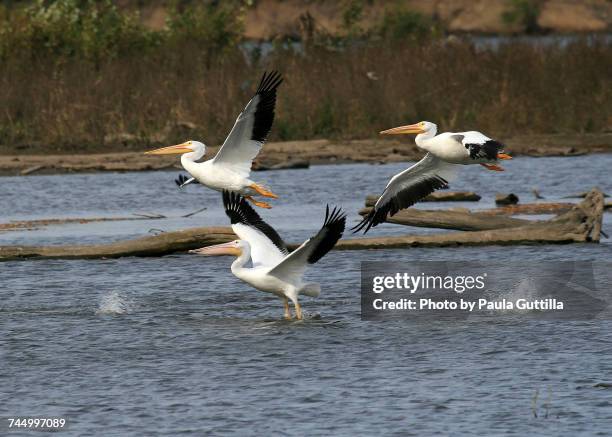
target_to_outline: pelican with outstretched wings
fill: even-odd
[[[284,302],[284,318],[292,319],[288,301],[293,301],[297,320],[303,318],[301,307],[297,297],[301,294],[317,298],[321,289],[319,283],[307,283],[302,279],[307,268],[318,261],[332,249],[344,232],[346,217],[340,208],[327,209],[323,225],[316,235],[307,240],[295,250],[290,253],[282,239],[274,229],[266,223],[261,218],[242,196],[236,193],[227,191],[222,194],[226,214],[230,219],[233,230],[240,239],[229,242],[190,251],[192,253],[209,256],[218,255],[234,255],[236,259],[231,266],[232,273],[238,278],[259,290],[275,294]],[[252,267],[245,267],[251,261]]]
[[[257,206],[264,208],[272,207],[266,202],[257,200],[253,196],[261,196],[269,198],[278,198],[275,194],[261,185],[251,180],[250,175],[252,162],[261,149],[273,124],[278,86],[282,83],[283,79],[278,72],[264,73],[255,94],[238,117],[231,131],[220,149],[214,158],[203,162],[196,162],[205,155],[206,146],[201,142],[192,140],[176,145],[153,150],[145,153],[154,155],[171,154],[181,154],[181,163],[184,169],[190,174],[191,179],[181,175],[177,181],[180,187],[196,182],[218,191],[226,190],[239,193]]]
[[[370,228],[378,225],[401,210],[411,206],[436,190],[448,187],[448,183],[454,176],[459,165],[479,164],[492,171],[503,171],[502,167],[497,164],[498,160],[512,159],[510,155],[503,153],[504,145],[476,131],[462,132],[455,133],[447,132],[437,135],[437,126],[433,123],[425,121],[410,125],[398,127],[380,132],[381,134],[390,135],[417,133],[415,140],[417,146],[427,152],[424,158],[406,170],[392,177],[382,194],[374,206],[353,229],[355,233],[363,230],[366,234]]]

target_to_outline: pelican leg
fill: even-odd
[[[284,318],[288,320],[292,320],[292,316],[289,304],[287,298],[283,298],[284,310]]]
[[[302,311],[301,306],[297,300],[294,302],[296,317],[297,320],[301,320],[303,319],[303,315]]]
[[[489,170],[494,171],[504,171],[504,170],[501,166],[494,164],[488,164],[482,163],[479,165],[481,165]]]
[[[267,190],[263,187],[255,183],[254,183],[248,186],[262,196],[277,199],[278,197],[277,195],[268,190]]]
[[[246,199],[251,202],[256,206],[261,208],[270,209],[272,208],[272,206],[266,202],[260,201],[258,201],[251,196],[244,196],[245,198]]]

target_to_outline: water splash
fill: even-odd
[[[133,301],[127,297],[123,296],[117,291],[112,291],[112,292],[102,295],[98,309],[96,310],[96,314],[110,315],[115,314],[127,314],[131,312],[133,308]]]

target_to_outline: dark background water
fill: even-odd
[[[323,285],[320,299],[303,298],[306,321],[283,322],[281,302],[240,282],[229,273],[230,258],[204,258],[182,254],[158,258],[127,258],[115,260],[49,260],[0,263],[0,417],[34,415],[67,417],[67,435],[271,435],[429,435],[433,434],[560,435],[608,435],[612,422],[612,388],[594,387],[599,383],[612,383],[612,324],[609,319],[571,322],[506,319],[497,320],[364,322],[360,320],[359,283],[361,261],[467,260],[492,264],[565,260],[612,261],[610,239],[598,245],[485,247],[331,252],[307,276]],[[195,186],[179,193],[172,182],[173,172],[3,178],[1,221],[35,218],[125,216],[138,211],[167,214],[170,219],[55,226],[36,231],[0,233],[0,244],[51,244],[101,242],[144,235],[152,228],[166,230],[211,224],[227,224],[218,194]],[[381,190],[389,177],[407,164],[322,166],[304,170],[254,173],[254,179],[267,183],[282,197],[263,216],[290,242],[308,237],[321,225],[324,202],[344,205],[354,223],[365,194]],[[508,163],[506,173],[489,172],[478,166],[464,169],[452,189],[471,189],[483,195],[481,202],[451,206],[491,207],[494,192],[515,192],[525,202],[532,199],[531,188],[538,188],[548,201],[598,185],[609,192],[612,154],[571,158],[518,158]],[[383,224],[372,235],[431,231]],[[186,219],[179,216],[207,205],[204,213]],[[607,214],[603,230],[612,235],[611,216]],[[419,207],[440,208],[451,205],[427,203]],[[611,283],[602,283],[599,290],[610,290]]]

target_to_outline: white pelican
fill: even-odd
[[[289,306],[288,299],[293,302],[297,319],[302,319],[302,311],[297,297],[302,294],[316,298],[320,293],[320,284],[303,282],[303,276],[309,264],[314,264],[332,249],[344,232],[346,217],[340,208],[334,208],[330,213],[328,205],[323,226],[316,235],[307,240],[294,251],[290,253],[282,239],[272,227],[265,223],[250,205],[238,193],[223,191],[224,210],[230,219],[233,231],[238,235],[239,239],[226,243],[189,251],[193,253],[210,256],[217,255],[233,255],[237,257],[231,266],[232,273],[238,278],[259,290],[272,293],[281,298],[284,304],[284,316],[288,319],[292,318]],[[253,267],[245,267],[250,259]]]
[[[272,198],[278,198],[275,194],[249,179],[253,159],[257,156],[273,124],[277,89],[283,80],[278,72],[274,71],[269,74],[265,73],[254,96],[239,115],[231,131],[218,152],[214,158],[204,162],[195,162],[205,156],[205,144],[191,140],[181,144],[148,151],[146,154],[182,154],[181,163],[183,167],[193,178],[188,179],[181,175],[177,181],[180,187],[196,181],[208,187],[218,191],[228,190],[240,193],[258,207],[272,208],[267,202],[259,201],[252,197],[256,195]]]
[[[418,123],[394,128],[379,133],[386,135],[392,135],[416,133],[415,143],[418,147],[428,152],[424,158],[406,170],[396,175],[390,180],[382,194],[369,214],[365,216],[359,224],[352,228],[355,233],[365,228],[364,235],[371,228],[385,221],[388,216],[392,216],[402,209],[407,208],[438,189],[448,187],[449,180],[453,177],[458,165],[479,164],[490,170],[503,172],[503,168],[496,164],[499,159],[511,159],[511,156],[502,152],[504,145],[476,131],[451,133],[447,132],[436,135],[437,125],[426,120]]]

